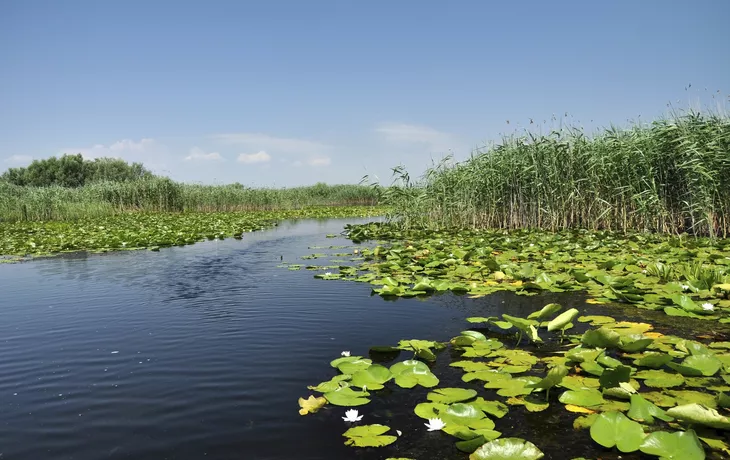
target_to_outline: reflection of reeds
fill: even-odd
[[[262,188],[255,189],[237,185],[215,186],[177,183],[169,179],[158,177],[126,182],[100,182],[77,188],[51,187],[19,187],[0,181],[0,221],[37,220],[64,220],[105,216],[130,211],[155,212],[180,211],[236,211],[297,209],[310,206],[355,205],[373,205],[377,203],[377,192],[370,187],[362,185],[335,185],[317,184],[312,186],[284,189]]]
[[[529,134],[504,137],[500,145],[475,152],[468,161],[454,165],[444,162],[429,169],[420,181],[413,182],[403,168],[393,169],[397,186],[381,191],[386,204],[392,206],[396,218],[406,227],[540,228],[550,230],[574,228],[651,231],[670,233],[689,233],[725,237],[730,235],[730,120],[726,117],[691,112],[656,121],[649,125],[635,125],[627,129],[610,128],[588,137],[580,128],[563,127],[544,135]]]

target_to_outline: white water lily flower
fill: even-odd
[[[681,287],[683,291],[687,291],[690,287],[689,285],[683,284],[682,283]]]
[[[330,276],[333,274],[330,272],[325,272],[324,275],[326,276]]]
[[[351,352],[349,351],[342,351],[341,354],[343,357],[349,357],[351,354]]]
[[[342,417],[342,419],[347,422],[355,422],[360,421],[363,417],[363,415],[359,415],[358,411],[354,409],[349,409],[351,410],[346,411],[345,416],[346,417]]]
[[[702,309],[706,311],[713,311],[714,309],[714,305],[708,302],[701,304]]]
[[[646,274],[647,272],[646,268],[645,270],[644,268],[642,271],[643,274]]]
[[[426,428],[427,426],[428,431],[437,431],[442,429],[447,425],[439,418],[433,418],[428,420],[428,423],[425,424]]]
[[[402,435],[402,432],[400,430],[396,430],[397,435],[400,436]]]

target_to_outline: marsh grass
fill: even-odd
[[[377,192],[373,188],[362,185],[334,185],[318,184],[311,186],[284,189],[260,188],[255,189],[238,185],[202,185],[178,183],[166,178],[156,177],[129,182],[100,182],[76,188],[56,187],[22,187],[0,181],[0,221],[70,220],[108,216],[126,212],[215,212],[296,209],[314,206],[356,206],[377,204]]]
[[[730,233],[730,118],[723,116],[690,112],[658,120],[648,125],[635,124],[625,129],[611,127],[588,137],[581,128],[563,126],[546,134],[529,133],[504,137],[499,145],[474,152],[469,160],[454,164],[445,161],[433,166],[418,181],[413,181],[403,167],[394,168],[395,186],[380,190],[383,202],[393,209],[392,217],[404,227],[425,228],[538,228],[552,231],[573,228],[648,231],[678,234],[684,233],[727,237]]]

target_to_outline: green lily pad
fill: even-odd
[[[588,408],[598,406],[605,403],[602,393],[595,389],[586,388],[578,390],[568,390],[561,394],[559,400],[562,403],[568,405],[574,405]]]
[[[697,424],[719,429],[730,430],[730,419],[720,414],[715,410],[699,404],[694,403],[673,407],[666,411],[667,415],[671,416],[681,421],[692,424]]]
[[[682,363],[683,366],[699,370],[703,376],[714,376],[722,367],[722,362],[712,354],[699,354],[688,356]]]
[[[624,351],[631,353],[641,351],[645,349],[653,343],[654,339],[644,336],[640,334],[632,334],[628,335],[621,335],[619,342],[619,348]]]
[[[324,393],[337,390],[343,386],[347,386],[346,380],[350,380],[351,376],[347,374],[338,374],[328,381],[322,382],[316,386],[308,386],[308,389],[322,393]]]
[[[630,381],[631,367],[620,365],[613,369],[607,369],[600,375],[599,382],[602,389],[618,387],[620,383]]]
[[[638,394],[633,394],[631,397],[631,405],[627,415],[630,418],[636,421],[650,424],[654,423],[654,417],[667,422],[673,420],[673,417],[667,415],[665,411],[648,401]]]
[[[464,403],[449,404],[447,408],[440,412],[439,417],[448,425],[467,426],[471,426],[480,420],[484,419],[486,416],[479,408],[472,404]],[[481,428],[493,429],[494,425],[492,421],[491,426]]]
[[[356,391],[349,387],[345,387],[337,390],[325,393],[323,395],[329,403],[339,406],[350,407],[365,405],[371,401],[366,397],[370,394],[365,391]]]
[[[392,375],[388,368],[378,364],[374,364],[366,369],[355,372],[352,376],[351,385],[360,388],[366,387],[367,389],[374,390],[378,390],[384,388],[383,384],[391,379]]]
[[[569,371],[567,367],[563,365],[557,365],[550,369],[547,374],[546,377],[541,380],[535,384],[529,386],[535,389],[549,389],[559,384],[566,375],[568,375]]]
[[[477,395],[477,391],[472,389],[452,388],[439,388],[428,393],[427,398],[430,401],[437,403],[447,404],[465,401],[473,398]]]
[[[342,434],[348,439],[344,443],[349,446],[362,447],[381,447],[391,444],[397,440],[397,436],[387,435],[383,435],[391,429],[387,426],[376,424],[364,425],[352,427]]]
[[[488,442],[479,448],[470,455],[469,460],[537,460],[544,457],[544,453],[536,446],[531,442],[518,438],[503,438]]]
[[[591,426],[590,431],[592,439],[604,447],[609,448],[616,446],[619,451],[626,453],[635,451],[639,449],[645,436],[644,432],[640,424],[627,418],[622,412],[606,412],[599,415]]]
[[[603,327],[593,330],[593,329],[586,331],[581,338],[581,343],[589,347],[606,348],[615,348],[619,345],[621,337],[618,333],[610,329]]]
[[[371,359],[366,359],[360,356],[349,356],[347,357],[343,357],[333,360],[330,365],[340,370],[344,374],[348,374],[352,375],[359,370],[363,370],[368,368],[372,363]]]
[[[562,306],[556,303],[551,303],[546,305],[540,310],[532,313],[528,315],[528,319],[544,320],[553,315],[562,309]]]
[[[508,406],[500,401],[495,401],[485,400],[479,396],[475,401],[469,403],[478,408],[487,414],[500,418],[507,414],[509,410]]]
[[[643,441],[640,447],[641,452],[651,455],[657,456],[662,460],[705,460],[705,455],[704,450],[693,429],[685,432],[680,431],[672,433],[664,432],[654,432],[649,434]]]
[[[563,329],[565,327],[575,319],[580,313],[577,309],[572,308],[562,313],[548,323],[547,330],[550,331],[554,331]]]
[[[655,352],[648,352],[643,354],[643,356],[633,361],[633,365],[644,367],[648,367],[654,369],[658,369],[662,367],[668,363],[672,361],[673,357],[665,353]]]
[[[429,388],[434,387],[439,384],[439,379],[433,374],[425,363],[417,360],[407,360],[395,364],[391,366],[390,371],[395,378],[395,383],[402,388],[412,388],[419,385]]]
[[[421,418],[426,419],[439,418],[440,413],[447,408],[447,404],[428,402],[420,403],[414,408],[414,413]]]
[[[681,374],[669,373],[659,370],[643,370],[638,372],[633,376],[637,379],[643,379],[645,385],[657,388],[669,388],[679,386],[683,384],[685,380]]]
[[[589,315],[587,316],[582,316],[576,319],[579,322],[587,322],[594,326],[598,326],[606,324],[614,323],[615,319],[611,317],[607,316],[593,315]]]

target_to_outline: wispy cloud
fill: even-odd
[[[327,156],[317,156],[308,159],[307,164],[311,166],[327,166],[331,164],[331,158]]]
[[[33,158],[28,155],[12,155],[12,156],[5,158],[3,162],[10,165],[15,166],[21,166],[26,165],[32,162]]]
[[[103,157],[108,157],[119,158],[129,162],[140,162],[153,171],[163,172],[167,169],[167,160],[173,160],[170,156],[167,146],[153,139],[148,138],[144,138],[138,141],[127,139],[120,140],[108,145],[100,144],[96,144],[90,147],[74,148],[69,148],[63,149],[58,152],[59,155],[66,153],[72,154],[81,153],[84,158],[91,159]]]
[[[229,145],[243,145],[266,151],[270,151],[278,153],[294,154],[315,155],[332,148],[329,145],[314,141],[294,138],[278,137],[260,133],[230,133],[214,135],[213,139],[221,143]]]
[[[262,150],[258,152],[251,154],[246,154],[242,153],[238,155],[237,161],[241,163],[251,164],[260,163],[265,163],[271,161],[271,156]]]
[[[184,158],[185,161],[224,161],[224,158],[217,152],[213,152],[207,153],[203,150],[197,147],[192,147],[190,151],[189,155]]]
[[[429,149],[437,151],[447,150],[454,147],[455,140],[451,134],[437,130],[427,126],[402,123],[382,123],[376,128],[376,132],[380,134],[387,142],[405,144],[420,144],[428,147]]]

